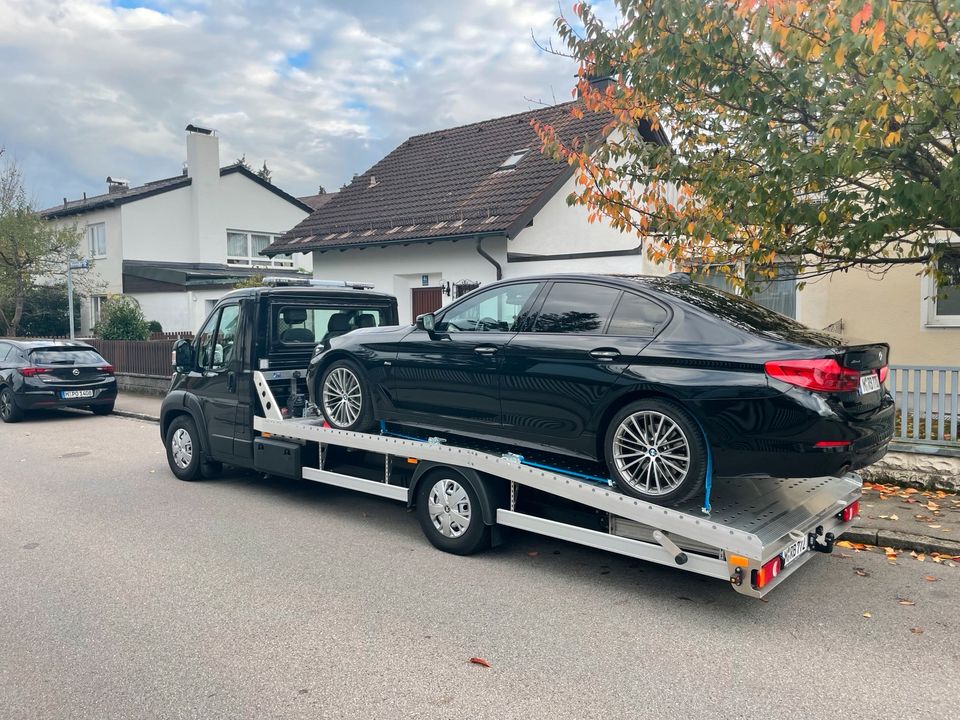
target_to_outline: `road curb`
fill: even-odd
[[[148,414],[116,409],[114,409],[113,414],[118,416],[135,419],[156,423],[159,423],[159,417],[153,416]]]
[[[849,541],[884,547],[928,553],[937,553],[960,557],[960,542],[911,533],[854,526],[843,534],[840,538]]]

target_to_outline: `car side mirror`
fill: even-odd
[[[173,364],[175,371],[180,372],[188,371],[194,368],[195,362],[192,344],[188,340],[180,339],[175,342],[173,347],[172,356]]]
[[[434,332],[435,328],[435,315],[432,313],[426,313],[417,317],[416,324],[417,329],[426,331],[430,333]]]

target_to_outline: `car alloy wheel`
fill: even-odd
[[[173,434],[171,441],[171,448],[173,460],[179,468],[184,469],[189,467],[193,458],[193,443],[190,435],[185,428],[178,428]]]
[[[351,427],[361,415],[362,409],[363,396],[360,383],[356,375],[347,367],[341,366],[335,368],[325,377],[322,392],[322,400],[326,416],[337,426],[343,428]]]
[[[469,497],[464,487],[453,479],[445,478],[434,483],[428,494],[428,514],[434,526],[445,538],[458,538],[464,535],[469,528],[471,519],[471,506]]]
[[[689,442],[682,428],[667,415],[653,410],[641,410],[625,417],[617,428],[613,440],[614,462],[621,478],[632,487],[646,496],[662,496],[674,491],[685,481],[691,465],[691,454]]]

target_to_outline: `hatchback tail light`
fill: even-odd
[[[114,374],[114,368],[111,364],[106,364],[101,366],[98,366],[98,370],[106,374]]]
[[[859,501],[855,501],[842,510],[838,515],[839,519],[844,522],[849,522],[859,515]]]
[[[835,359],[808,359],[806,360],[778,360],[765,363],[765,370],[767,375],[784,382],[818,392],[853,392],[859,389],[860,375],[858,370],[842,367]]]
[[[32,377],[37,375],[44,374],[50,372],[48,368],[34,367],[24,367],[18,369],[19,373],[24,377]]]
[[[783,557],[779,555],[762,565],[760,569],[752,571],[752,584],[756,589],[760,589],[768,584],[779,575],[783,568]]]

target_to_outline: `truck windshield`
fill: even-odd
[[[347,308],[342,306],[332,307],[313,307],[304,305],[274,306],[272,313],[273,341],[285,345],[313,345],[359,328],[377,327],[388,323],[388,315],[385,308]]]

